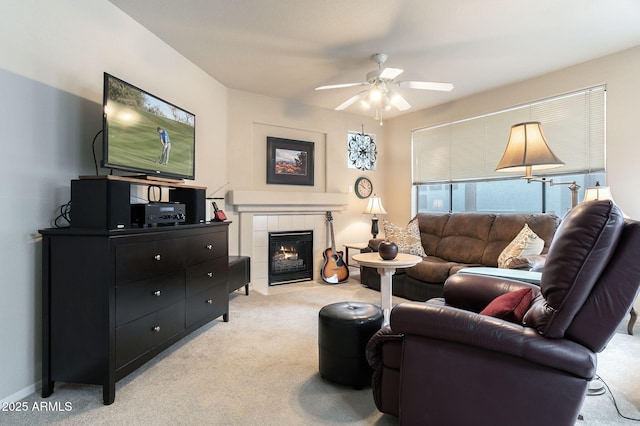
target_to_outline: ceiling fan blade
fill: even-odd
[[[357,83],[348,83],[331,85],[321,86],[314,89],[317,90],[325,90],[329,89],[346,88],[350,87],[365,86],[370,84],[367,82],[359,82]]]
[[[394,79],[402,73],[403,73],[403,69],[393,68],[383,68],[379,76],[381,79],[385,79],[392,80]]]
[[[426,90],[447,91],[451,91],[453,88],[453,84],[449,83],[432,82],[410,81],[401,81],[396,83],[396,85],[401,88],[405,88]]]
[[[368,94],[368,90],[365,90],[361,92],[350,98],[335,108],[338,111],[343,110],[350,106],[359,100],[363,98]]]
[[[383,80],[388,81],[392,80],[402,73],[403,71],[402,69],[394,68],[386,68],[382,69],[379,69],[371,71],[367,73],[366,78],[367,82],[371,83],[375,83],[376,81]]]
[[[401,95],[394,91],[391,94],[391,104],[396,107],[399,111],[403,111],[407,110],[411,108],[411,106]]]

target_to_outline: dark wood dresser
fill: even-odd
[[[116,382],[192,331],[221,316],[228,322],[228,222],[119,230],[55,229],[40,230],[43,240],[42,336],[43,340],[42,381],[42,396],[47,398],[53,391],[55,381],[102,385],[104,405],[114,403]]]

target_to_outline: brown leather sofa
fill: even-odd
[[[640,222],[624,219],[619,209],[607,200],[581,203],[569,213],[558,229],[549,251],[540,286],[494,277],[459,273],[448,279],[444,287],[444,298],[399,304],[391,312],[390,325],[377,332],[367,344],[367,358],[374,371],[372,386],[375,403],[380,411],[399,417],[402,425],[574,425],[591,380],[596,373],[597,353],[603,350],[633,303],[640,283]],[[531,288],[521,320],[508,320],[479,313],[495,303],[501,295],[513,296],[516,290]]]
[[[542,255],[523,258],[520,267],[524,269],[535,270],[543,267],[546,254],[560,220],[555,214],[502,214],[466,212],[464,213],[418,213],[416,217],[418,221],[422,245],[427,255],[422,262],[412,268],[398,269],[393,277],[393,294],[410,300],[423,301],[443,295],[443,285],[447,278],[463,268],[470,267],[498,267],[498,256],[516,236],[526,223],[545,243]],[[361,283],[373,289],[380,290],[380,278],[375,268],[361,267]],[[368,251],[376,251],[382,239],[369,240]]]

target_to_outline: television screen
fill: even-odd
[[[178,179],[195,179],[195,115],[187,111],[161,99],[105,72],[104,77],[103,115],[103,167],[134,172],[146,175]]]

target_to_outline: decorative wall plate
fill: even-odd
[[[357,169],[364,170],[371,170],[376,161],[377,151],[375,142],[371,136],[366,134],[362,133],[355,133],[350,136],[348,145],[349,159],[350,163],[354,165]]]

